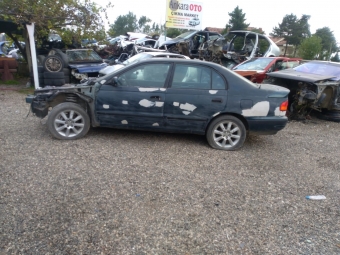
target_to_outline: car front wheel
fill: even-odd
[[[72,140],[80,138],[86,135],[90,127],[90,120],[89,116],[83,108],[77,104],[71,103],[65,102],[67,103],[62,103],[54,107],[50,113],[48,117],[47,125],[50,132],[55,138],[63,140]]]
[[[243,122],[239,119],[233,116],[227,115],[216,118],[211,123],[208,128],[206,135],[207,140],[210,146],[216,149],[232,151],[230,150],[236,150],[243,146],[244,142],[246,138],[246,130]]]

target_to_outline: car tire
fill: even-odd
[[[64,76],[63,78],[55,79],[50,79],[44,78],[44,84],[47,86],[61,86],[65,84],[65,81]]]
[[[44,72],[43,75],[44,78],[47,79],[60,79],[64,78],[64,73],[62,72]]]
[[[84,136],[88,133],[90,126],[90,120],[89,116],[85,110],[79,105],[74,103],[65,102],[58,105],[53,108],[49,114],[48,118],[47,123],[48,128],[53,137],[62,140],[73,140],[78,139]]]
[[[332,110],[327,110],[325,109],[321,111],[323,112],[319,112],[315,111],[316,113],[317,118],[324,120],[336,122],[340,122],[340,111]]]
[[[56,55],[50,55],[46,57],[43,62],[44,71],[47,72],[62,72],[63,69],[65,65],[64,66],[64,61],[62,60],[60,56]]]
[[[217,118],[212,121],[209,126],[206,133],[206,138],[209,144],[213,148],[223,150],[231,151],[236,150],[242,147],[246,138],[246,128],[241,120],[233,116],[228,115],[224,115]]]
[[[70,77],[68,76],[64,76],[65,84],[69,84],[70,82]]]
[[[69,68],[63,68],[64,75],[66,76],[70,76],[71,72]]]
[[[62,50],[55,48],[53,48],[49,53],[49,55],[56,55],[60,57],[62,57],[60,58],[64,61],[64,65],[67,66],[68,66],[68,58],[67,54],[65,54]]]

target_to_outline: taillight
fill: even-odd
[[[287,111],[288,107],[288,100],[283,102],[282,102],[280,106],[280,111]]]

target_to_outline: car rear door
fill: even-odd
[[[163,118],[163,114],[165,94],[165,86],[170,68],[171,64],[164,62],[159,62],[155,63],[144,63],[123,71],[110,81],[101,86],[96,98],[96,116],[102,126],[150,129],[158,129],[164,126]]]
[[[197,64],[180,64],[176,63],[174,69],[174,73],[169,87],[166,92],[166,96],[164,108],[164,115],[167,129],[196,133],[204,133],[207,124],[210,119],[215,116],[225,109],[227,101],[227,94],[226,83],[222,75],[221,75],[212,68]]]

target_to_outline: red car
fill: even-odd
[[[298,58],[276,57],[261,57],[257,58],[254,58],[241,63],[232,69],[234,71],[244,77],[255,83],[261,83],[266,77],[267,73],[286,69],[296,67],[301,63],[302,59]]]

